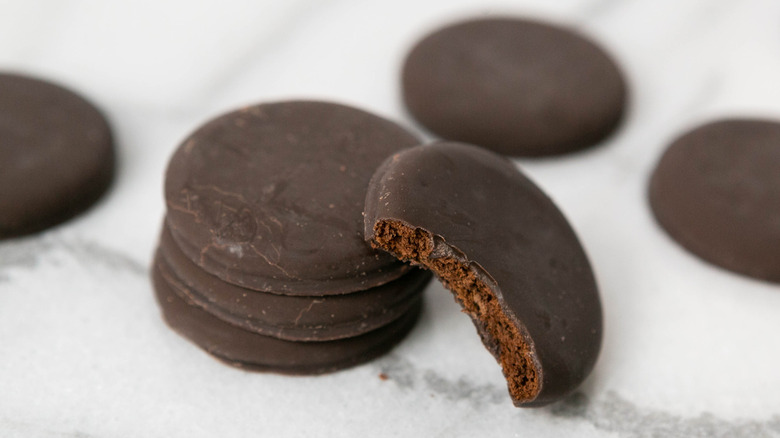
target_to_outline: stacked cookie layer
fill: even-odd
[[[171,159],[166,177],[165,192],[168,210],[153,268],[153,283],[168,325],[222,360],[250,368],[288,373],[318,373],[332,371],[373,358],[392,347],[412,328],[420,309],[422,292],[430,276],[368,246],[362,237],[363,207],[368,183],[374,170],[387,156],[419,143],[416,138],[392,122],[353,108],[323,102],[284,102],[247,107],[212,120],[187,138]]]

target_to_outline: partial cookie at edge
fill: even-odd
[[[108,188],[114,176],[115,157],[112,133],[107,121],[94,105],[73,92],[52,83],[19,75],[0,73],[0,238],[20,236],[40,231],[63,222],[84,211],[94,204]]]
[[[670,236],[690,252],[711,263],[734,272],[767,281],[780,283],[780,173],[780,122],[754,119],[723,119],[699,126],[678,137],[665,151],[652,174],[648,190],[650,205],[656,220]]]

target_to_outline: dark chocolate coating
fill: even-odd
[[[164,227],[160,242],[157,269],[178,286],[174,290],[180,297],[201,307],[216,317],[247,330],[282,339],[294,341],[325,341],[357,336],[383,326],[400,317],[416,303],[431,277],[429,272],[422,270],[414,270],[398,279],[371,289],[348,294],[325,296],[288,296],[250,290],[224,282],[200,269],[187,258],[175,244],[168,229]]]
[[[160,272],[155,261],[152,277],[157,299],[167,324],[180,334],[222,361],[249,370],[301,375],[332,372],[368,361],[390,350],[411,330],[420,312],[421,300],[417,300],[415,305],[402,317],[383,327],[360,336],[333,341],[317,342],[297,342],[283,340],[247,331],[226,322],[207,312],[200,307],[185,301],[172,291],[173,286]]]
[[[657,221],[679,244],[706,261],[735,272],[768,281],[780,282],[780,123],[768,120],[726,119],[699,126],[676,139],[666,150],[653,173],[649,186],[650,205]]]
[[[385,161],[372,178],[366,200],[365,233],[367,240],[375,239],[374,225],[383,220],[400,222],[411,228],[424,230],[432,235],[431,258],[453,258],[465,265],[491,290],[503,312],[524,337],[540,377],[540,389],[535,399],[522,402],[527,405],[543,405],[560,399],[577,387],[591,371],[599,353],[602,336],[602,312],[597,288],[589,262],[574,232],[555,204],[508,160],[485,149],[459,143],[437,143],[403,151]],[[497,355],[496,342],[484,331],[485,323],[474,320],[488,350]]]
[[[114,156],[112,135],[106,120],[94,106],[76,94],[57,85],[31,78],[12,74],[0,74],[0,238],[17,236],[37,232],[67,220],[91,206],[106,190],[112,179],[114,171]]]
[[[293,101],[250,106],[214,119],[187,138],[173,156],[168,167],[165,190],[168,207],[168,222],[175,240],[188,257],[205,270],[227,282],[256,290],[295,295],[323,295],[347,293],[380,285],[399,277],[409,269],[388,255],[371,249],[362,238],[362,209],[367,185],[373,171],[386,156],[419,143],[415,137],[394,123],[360,110],[332,103]]]
[[[412,49],[405,62],[402,74],[403,99],[410,113],[423,125],[444,139],[473,143],[507,155],[520,156],[540,156],[566,153],[594,145],[611,133],[620,122],[626,105],[626,86],[621,73],[612,59],[594,43],[570,29],[516,18],[486,18],[472,20],[450,25],[427,36]]]

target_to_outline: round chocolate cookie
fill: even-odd
[[[421,300],[417,300],[412,308],[403,316],[383,327],[360,336],[339,340],[320,342],[296,342],[283,340],[247,331],[226,322],[181,298],[172,290],[176,285],[163,276],[156,260],[152,274],[155,292],[165,319],[170,327],[217,358],[229,364],[251,370],[275,372],[285,374],[319,374],[336,371],[368,361],[388,351],[405,337],[414,325],[420,312]]]
[[[406,59],[402,74],[403,99],[410,113],[423,125],[444,139],[468,142],[511,156],[540,156],[566,153],[596,144],[613,131],[621,120],[626,104],[626,85],[619,69],[610,57],[594,43],[572,30],[532,21],[512,18],[487,18],[467,21],[448,26],[429,35],[416,45]]]
[[[573,230],[553,202],[517,169],[512,162],[483,148],[457,143],[437,143],[400,152],[384,162],[371,181],[366,199],[365,232],[367,240],[405,260],[411,260],[433,270],[473,320],[484,344],[502,366],[510,394],[516,405],[542,405],[559,400],[576,388],[591,371],[599,353],[602,336],[602,314],[598,291],[589,262]]]
[[[95,107],[81,97],[59,86],[39,80],[12,74],[0,74],[0,238],[18,236],[39,231],[62,222],[87,209],[104,193],[112,180],[114,169],[114,155],[111,131],[105,119]]]
[[[187,256],[203,269],[227,282],[256,290],[292,295],[323,295],[347,293],[380,285],[400,277],[409,268],[387,254],[371,249],[362,238],[362,209],[368,182],[375,168],[389,155],[418,143],[415,137],[394,123],[363,111],[342,105],[320,102],[290,101],[246,107],[210,121],[186,139],[171,159],[167,173],[165,191],[168,208],[167,222],[178,245]]]
[[[682,246],[705,260],[738,273],[773,282],[780,282],[780,123],[766,120],[730,119],[705,124],[681,136],[670,145],[661,158],[650,180],[649,197],[651,208],[658,222]]]
[[[282,339],[296,341],[325,341],[357,336],[379,328],[400,317],[416,303],[431,277],[429,272],[416,269],[396,280],[368,290],[338,295],[308,297],[304,296],[290,296],[254,291],[224,282],[199,268],[181,252],[173,240],[168,229],[164,227],[160,241],[157,269],[176,286],[175,292],[182,298],[197,305],[218,318],[247,330]]]

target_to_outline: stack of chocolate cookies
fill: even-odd
[[[312,374],[332,371],[369,360],[388,350],[404,337],[415,323],[421,307],[421,294],[431,275],[372,248],[364,240],[362,214],[368,183],[375,169],[387,157],[419,143],[418,139],[396,124],[360,110],[331,103],[297,101],[252,106],[218,117],[195,131],[176,151],[166,172],[165,193],[168,209],[153,267],[153,284],[165,318],[171,327],[218,358],[240,367],[293,374]]]

